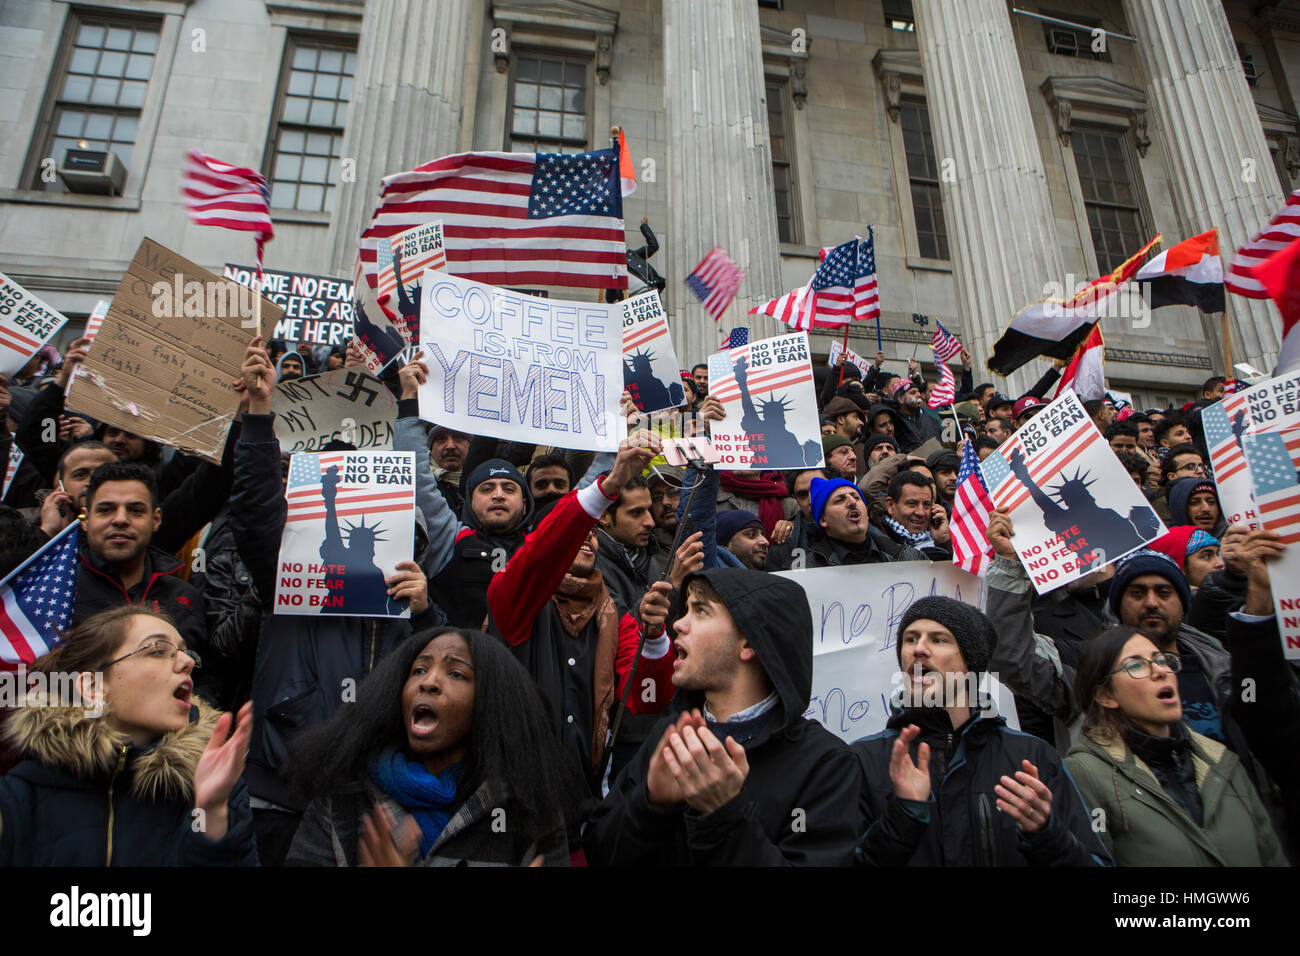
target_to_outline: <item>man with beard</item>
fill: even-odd
[[[557,500],[567,494],[575,484],[573,473],[563,454],[556,452],[533,458],[529,464],[525,474],[529,488],[535,502],[539,508],[544,504]]]
[[[828,475],[824,469],[810,469],[802,471],[786,472],[786,482],[791,496],[795,499],[798,510],[791,521],[779,520],[774,528],[772,541],[767,559],[767,570],[788,570],[797,563],[802,567],[811,543],[822,533],[812,518],[811,507],[811,481],[816,478],[826,479]]]
[[[984,430],[986,435],[993,439],[999,446],[1009,438],[1013,430],[1009,424],[1004,418],[996,417],[991,417],[986,421]]]
[[[837,433],[850,442],[856,442],[862,437],[861,433],[864,426],[862,410],[855,402],[848,398],[840,396],[832,399],[823,410],[823,416],[835,423]]]
[[[858,469],[858,459],[853,446],[849,439],[838,432],[822,437],[823,452],[827,470],[834,476],[852,481],[856,480]]]
[[[470,439],[468,435],[446,427],[434,426],[429,435],[429,457],[440,491],[455,511],[460,511],[463,501],[460,491],[462,469],[469,449]]]
[[[866,459],[868,471],[885,459],[899,453],[897,441],[891,435],[880,433],[874,433],[867,438],[863,445],[863,449]]]
[[[942,439],[942,424],[937,416],[924,406],[925,400],[920,389],[915,380],[901,380],[894,396],[898,399],[901,429],[896,435],[905,452],[909,452],[918,447],[931,438]]]
[[[951,561],[950,538],[947,515],[943,506],[934,504],[932,485],[920,472],[904,471],[894,477],[887,488],[885,504],[886,510],[879,520],[870,524],[870,533],[878,547],[898,560],[906,560],[898,556],[904,546],[919,551],[923,557],[938,561]]]
[[[924,555],[908,545],[898,545],[891,553],[881,549],[871,532],[866,507],[857,486],[846,480],[837,478],[829,479],[813,478],[810,487],[812,516],[824,534],[809,545],[808,567],[824,567],[881,562],[892,560],[924,560]]]
[[[653,466],[647,479],[651,495],[651,512],[655,525],[653,537],[662,551],[667,554],[673,547],[678,527],[677,512],[686,471],[682,467],[666,465]]]
[[[761,571],[766,570],[769,551],[769,543],[763,532],[761,521],[754,513],[741,510],[732,510],[718,513],[716,529],[718,547],[724,549],[737,560],[739,565],[752,570]]]

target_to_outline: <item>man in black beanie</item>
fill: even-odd
[[[900,686],[885,730],[851,745],[865,777],[860,802],[866,825],[855,856],[862,865],[1079,866],[1110,864],[1110,857],[1091,827],[1091,818],[1057,752],[1046,741],[1009,730],[980,685],[997,638],[991,621],[975,607],[937,595],[916,600],[902,616],[897,634]]]
[[[674,865],[745,866],[794,865],[815,866],[849,865],[858,829],[859,775],[847,747],[824,727],[803,717],[811,696],[813,629],[811,610],[804,589],[788,579],[745,569],[716,568],[686,577],[673,620],[676,655],[672,680],[678,691],[670,711],[617,779],[583,834],[588,862],[595,866]]]

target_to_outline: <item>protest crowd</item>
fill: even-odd
[[[1279,533],[1233,521],[1219,496],[1203,414],[1238,383],[1210,377],[1187,407],[1136,409],[1121,400],[1054,396],[1066,359],[1020,396],[976,379],[974,356],[960,347],[960,381],[926,379],[919,362],[839,359],[809,375],[820,435],[796,434],[794,397],[754,401],[765,373],[758,344],[736,343],[662,384],[663,404],[629,365],[616,438],[599,451],[509,439],[427,415],[426,388],[441,392],[448,361],[423,333],[366,381],[392,398],[383,456],[415,463],[404,500],[361,496],[346,483],[359,449],[351,432],[289,455],[275,405],[278,388],[331,374],[363,375],[362,319],[352,345],[320,348],[247,332],[224,447],[194,455],[73,410],[97,343],[78,337],[61,355],[46,346],[0,384],[0,469],[17,459],[0,508],[0,577],[10,578],[44,548],[67,546],[66,581],[48,575],[31,601],[62,604],[67,623],[42,654],[18,658],[27,692],[4,706],[0,772],[0,865],[226,865],[1287,866],[1300,854],[1300,675],[1285,655],[1269,572],[1289,549]],[[878,731],[845,740],[813,704],[818,626],[801,574],[851,583],[880,564],[899,574],[932,564],[977,583],[982,598],[921,594],[887,622],[892,684]],[[1072,467],[1049,489],[1030,438],[1049,416],[1098,439],[1088,468],[1128,477],[1098,488]],[[1015,542],[1026,507],[1078,555],[1067,584],[1040,589]],[[785,446],[805,467],[717,468],[726,428],[765,433],[769,452]],[[286,554],[323,580],[320,608],[305,614],[285,597]],[[399,277],[383,311],[395,324],[418,304]],[[987,507],[972,550],[965,497],[977,483]],[[665,283],[644,261],[658,247],[644,222],[648,246],[634,253],[654,297]],[[324,542],[290,549],[305,520],[324,522]],[[1094,545],[1124,539],[1116,561]],[[396,539],[410,552],[382,560]],[[1127,519],[1109,507],[1138,500]]]

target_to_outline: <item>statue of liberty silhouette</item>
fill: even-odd
[[[652,365],[654,357],[654,352],[637,351],[630,356],[631,362],[625,356],[624,363],[624,375],[625,385],[631,393],[638,409],[643,412],[681,406],[684,398],[684,389],[679,379],[666,386],[663,381],[655,376]]]
[[[1011,472],[1029,492],[1034,502],[1043,511],[1045,527],[1063,537],[1069,545],[1079,545],[1074,554],[1082,570],[1089,571],[1144,544],[1150,538],[1142,532],[1158,530],[1158,522],[1152,527],[1152,515],[1150,507],[1134,507],[1127,519],[1115,511],[1098,505],[1089,488],[1097,480],[1077,469],[1073,477],[1065,478],[1047,494],[1032,478],[1022,451],[1017,448],[1008,459]],[[1078,527],[1077,537],[1066,534],[1072,529]]]
[[[801,444],[786,424],[786,413],[791,405],[786,397],[776,398],[771,394],[762,403],[761,415],[753,400],[747,382],[748,358],[743,355],[734,362],[734,372],[742,403],[741,427],[746,434],[755,463],[768,465],[774,469],[788,469],[803,466],[812,467],[822,460],[822,446],[820,440],[810,440]]]
[[[380,525],[366,526],[364,517],[359,525],[349,524],[347,545],[343,541],[335,506],[339,476],[339,466],[331,465],[322,476],[322,494],[326,511],[326,536],[320,548],[320,556],[327,569],[325,576],[326,594],[321,614],[368,615],[396,615],[405,610],[405,602],[396,600],[388,596],[383,572],[374,564],[375,543],[383,540]]]

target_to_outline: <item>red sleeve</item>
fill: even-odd
[[[561,499],[547,516],[489,583],[487,594],[488,609],[493,621],[508,644],[517,646],[529,638],[535,619],[559,586],[596,520],[582,507],[575,490]]]
[[[653,714],[661,712],[667,707],[675,692],[672,677],[673,664],[676,658],[671,639],[661,635],[660,639],[648,640],[636,670],[634,687],[627,700],[627,711],[637,714]],[[640,624],[630,613],[624,615],[620,622],[618,645],[615,664],[617,698],[621,700],[640,638]],[[650,657],[657,650],[661,656]]]

